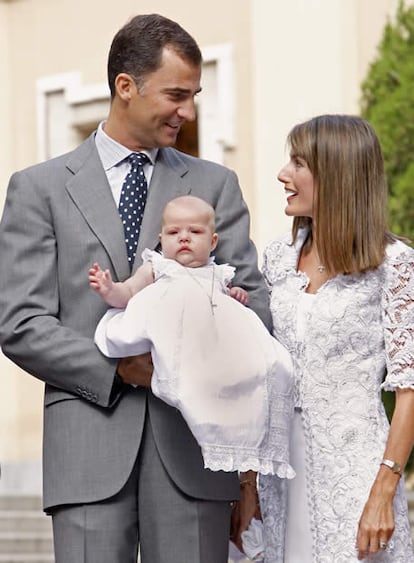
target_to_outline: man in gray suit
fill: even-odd
[[[157,248],[162,209],[171,198],[188,193],[204,198],[215,208],[220,242],[215,253],[217,262],[230,262],[236,269],[235,283],[250,292],[250,305],[269,326],[267,293],[258,269],[256,251],[249,237],[249,216],[235,173],[221,166],[185,155],[171,148],[184,121],[195,119],[194,96],[200,91],[201,53],[193,38],[174,22],[157,15],[136,16],[115,35],[107,64],[112,106],[107,120],[83,143],[72,152],[12,175],[0,229],[0,336],[3,352],[15,363],[45,383],[44,434],[44,509],[52,515],[56,563],[135,563],[139,544],[143,563],[223,563],[227,561],[231,503],[239,494],[237,474],[204,470],[200,449],[178,411],[155,398],[148,389],[152,368],[148,356],[115,360],[102,356],[92,341],[96,324],[105,311],[105,304],[88,286],[88,269],[95,260],[110,270],[114,279],[123,280],[130,275],[123,227],[117,208],[124,177],[130,172],[128,157],[132,152],[144,152],[150,160],[143,166],[149,190],[133,268],[138,267],[143,248]]]

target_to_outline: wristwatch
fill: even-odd
[[[384,465],[390,468],[393,472],[402,476],[403,472],[403,471],[400,465],[396,462],[392,460],[387,459],[383,459],[380,465]]]

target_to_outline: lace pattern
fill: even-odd
[[[386,348],[387,377],[382,386],[385,390],[392,390],[397,387],[414,389],[414,305],[413,301],[414,295],[414,280],[412,274],[414,270],[414,258],[412,250],[399,243],[394,245],[390,249],[387,264],[383,301],[384,305],[384,333]]]
[[[414,388],[414,251],[399,241],[389,246],[384,264],[375,271],[364,274],[335,277],[324,284],[314,297],[312,306],[307,314],[307,331],[303,340],[299,341],[296,322],[299,297],[308,284],[307,275],[296,271],[298,256],[306,234],[303,230],[294,246],[290,234],[271,243],[265,251],[263,271],[270,293],[275,337],[292,353],[295,373],[295,405],[301,407],[305,434],[308,483],[308,497],[312,526],[314,563],[347,563],[358,560],[354,549],[358,521],[383,454],[389,427],[380,396],[380,388]],[[267,547],[266,563],[283,562],[283,512],[286,508],[286,492],[276,476],[261,477],[260,495],[263,508]],[[394,501],[396,526],[390,552],[379,554],[374,560],[383,563],[410,563],[414,561],[411,543],[404,488],[402,479]]]

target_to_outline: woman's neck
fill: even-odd
[[[307,240],[303,246],[301,252],[298,263],[298,270],[303,272],[309,277],[309,283],[306,289],[306,293],[316,293],[318,290],[329,278],[325,265],[321,262],[315,241],[311,241]],[[307,244],[308,241],[309,247]]]

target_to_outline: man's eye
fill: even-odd
[[[185,95],[181,93],[177,92],[179,93],[171,92],[173,93],[169,93],[168,95],[170,99],[176,101],[180,101],[184,99],[185,99]]]

